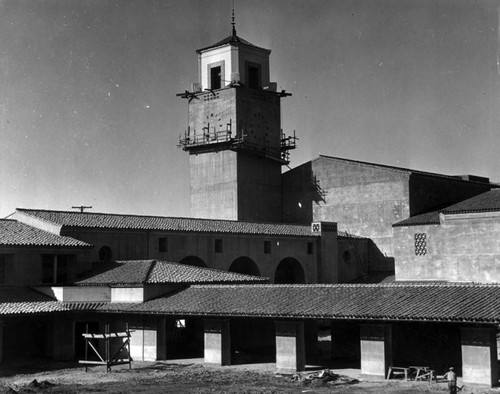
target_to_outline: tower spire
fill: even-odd
[[[236,37],[235,19],[234,2],[234,0],[232,2],[232,23],[231,21],[232,29],[232,37]]]

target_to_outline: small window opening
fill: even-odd
[[[178,319],[175,321],[175,325],[177,329],[182,329],[186,328],[186,323],[185,319]]]
[[[264,253],[267,254],[271,254],[271,241],[264,241]]]
[[[215,252],[218,253],[222,253],[223,251],[223,243],[222,239],[215,239]]]
[[[221,87],[221,66],[218,66],[210,68],[210,88],[213,90],[222,88]]]
[[[313,254],[314,250],[314,243],[312,242],[308,242],[307,245],[307,253],[309,254]]]
[[[251,88],[256,89],[260,87],[259,84],[259,68],[254,66],[249,66],[248,69],[248,87]]]
[[[160,237],[158,246],[159,252],[167,252],[168,250],[168,239],[165,237]]]
[[[68,264],[69,256],[65,255],[42,255],[42,283],[53,284],[60,283],[64,283],[68,281]]]
[[[346,249],[343,253],[342,258],[345,263],[350,263],[352,258],[351,253],[347,250]]]
[[[9,255],[0,255],[0,283],[6,283],[7,260],[7,256]]]

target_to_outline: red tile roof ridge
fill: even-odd
[[[53,233],[44,229],[33,226],[14,219],[2,219],[0,222],[0,244],[6,246],[12,246],[16,245],[27,246],[56,247],[81,248],[89,248],[93,246],[92,244],[79,240],[70,236],[66,236]]]
[[[402,285],[398,286],[370,285],[357,286],[335,285],[260,285],[222,286],[200,285],[187,287],[181,291],[133,305],[116,305],[110,304],[103,307],[109,312],[204,316],[267,317],[373,320],[465,322],[496,323],[500,322],[500,286],[467,285],[459,283],[462,286],[418,286]],[[435,302],[439,297],[441,302]]]
[[[82,215],[100,215],[122,217],[152,218],[163,219],[188,220],[211,222],[241,223],[257,224],[262,225],[278,225],[294,227],[310,227],[310,225],[292,223],[274,222],[254,221],[250,221],[227,219],[218,219],[204,218],[181,216],[173,216],[151,215],[127,214],[98,212],[83,212],[59,210],[38,209],[26,208],[16,208],[17,211],[34,212],[63,213]],[[39,218],[51,224],[52,222],[43,218]],[[16,220],[14,219],[5,219],[8,220]]]
[[[412,281],[397,282],[375,283],[339,283],[317,284],[283,284],[261,283],[229,284],[194,284],[190,287],[205,288],[224,288],[239,287],[278,288],[309,288],[313,289],[328,288],[374,288],[409,287],[413,288],[418,287],[465,287],[469,288],[480,287],[500,287],[500,283],[488,283],[466,282],[452,282],[430,281],[428,283],[416,280],[414,284]]]
[[[116,263],[125,264],[130,262],[143,263],[151,263],[147,277],[146,282],[149,278],[149,275],[153,269],[155,264],[159,263],[162,264],[167,264],[176,266],[181,267],[199,268],[205,271],[208,271],[216,273],[228,273],[242,277],[248,277],[249,280],[262,281],[269,281],[269,277],[262,277],[253,275],[237,273],[228,271],[221,270],[216,268],[206,267],[200,267],[192,266],[164,260],[156,259],[147,259],[143,260],[139,259],[140,260],[117,260]]]
[[[216,272],[221,273],[227,273],[236,274],[240,276],[252,278],[256,279],[269,280],[269,278],[246,274],[244,274],[228,271],[221,270],[216,268],[208,267],[200,267],[182,264],[181,263],[164,260],[158,259],[147,259],[143,260],[139,259],[137,260],[117,260],[116,263],[139,262],[147,263],[148,262],[155,264],[156,263],[173,265],[181,267],[185,267],[198,268],[208,271]]]
[[[31,216],[50,224],[68,228],[104,228],[153,229],[162,231],[195,232],[238,233],[296,236],[318,237],[320,235],[311,232],[309,225],[274,222],[242,221],[223,219],[194,218],[184,217],[162,216],[89,212],[63,211],[36,209],[16,208],[18,213]],[[109,221],[103,224],[104,218],[117,218],[121,222],[114,223]],[[130,222],[131,219],[140,219],[151,220],[155,223],[147,222]],[[204,228],[195,227],[203,224],[213,224]],[[216,229],[220,224],[220,231]],[[45,216],[58,216],[52,218]]]
[[[90,272],[85,277],[74,283],[78,286],[122,286],[171,284],[232,283],[256,283],[269,282],[269,278],[230,272],[214,268],[199,267],[155,259],[148,259],[144,260],[120,260],[111,262],[105,267],[103,266],[104,271]]]
[[[309,225],[297,224],[292,223],[272,222],[247,221],[228,219],[218,219],[204,218],[181,216],[146,215],[134,214],[127,214],[99,212],[83,212],[63,210],[38,209],[28,208],[16,208],[16,211],[36,212],[59,213],[66,213],[84,216],[85,215],[100,215],[111,216],[126,217],[149,218],[167,219],[192,220],[211,222],[245,223],[260,224],[281,225],[303,227],[309,227]],[[16,220],[14,219],[6,219],[9,220]]]
[[[344,231],[341,230],[337,231],[337,237],[340,238],[346,238],[359,239],[363,239],[367,240],[371,238],[369,238],[364,236],[354,234],[347,231]]]

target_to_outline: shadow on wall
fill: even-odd
[[[326,201],[325,197],[327,192],[322,189],[316,176],[312,175],[310,180],[311,198],[312,201],[319,205],[320,201],[321,202],[325,203]]]
[[[326,192],[321,186],[317,178],[312,171],[312,163],[308,162],[284,174],[283,175],[283,205],[284,209],[283,216],[285,222],[309,224],[313,221],[313,208],[314,204],[320,205],[321,202],[326,203]]]
[[[368,241],[369,271],[371,272],[375,272],[379,271],[384,272],[395,272],[395,257],[385,255],[378,247],[373,240],[369,239]]]
[[[394,276],[394,258],[384,255],[372,240],[367,238],[348,237],[340,235],[339,240],[339,252],[338,256],[339,266],[339,282],[362,283],[378,283],[388,280]]]

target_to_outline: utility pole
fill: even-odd
[[[86,206],[83,205],[79,206],[72,206],[72,209],[79,209],[81,213],[83,213],[85,209],[92,209],[92,206]]]

